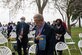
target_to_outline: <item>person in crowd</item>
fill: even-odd
[[[56,26],[54,26],[54,30],[56,34],[55,33],[56,37],[55,36],[56,39],[56,43],[59,42],[64,42],[64,35],[66,32],[66,30],[62,23],[62,20],[61,19],[57,19],[56,22]],[[62,55],[62,51],[58,51],[59,53],[59,55]],[[56,53],[55,52],[55,54],[56,54]]]
[[[19,21],[16,23],[19,24],[21,22]]]
[[[18,55],[22,55],[22,51],[21,49],[23,46],[23,49],[24,55],[27,55],[27,51],[26,50],[28,46],[28,36],[29,30],[29,26],[26,22],[25,24],[25,17],[21,17],[20,20],[22,21],[18,23],[16,27],[16,32],[17,38],[16,36],[17,44],[17,49]]]
[[[51,26],[56,26],[56,21],[54,20]]]
[[[65,22],[62,22],[63,25],[67,32],[67,26]]]
[[[50,22],[48,20],[47,24],[50,25]]]
[[[54,43],[52,42],[55,42],[54,37],[53,31],[54,29],[44,21],[44,17],[40,14],[36,14],[33,18],[34,18],[35,26],[35,30],[36,30],[35,34],[35,38],[34,42],[35,42],[37,46],[36,47],[36,55],[54,55]]]
[[[16,24],[15,23],[12,23],[13,25],[12,24],[13,30],[11,31],[16,32]]]
[[[7,38],[11,37],[10,36],[10,34],[13,28],[11,23],[8,23],[7,30],[8,33],[7,34],[8,37]]]
[[[0,27],[2,27],[1,21],[0,23]]]
[[[0,30],[2,33],[3,30],[1,22],[0,23]]]

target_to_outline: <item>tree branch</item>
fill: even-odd
[[[37,3],[38,8],[41,8],[41,1],[40,0],[36,0],[36,5]]]
[[[44,9],[44,8],[47,4],[48,0],[43,0],[42,9]]]

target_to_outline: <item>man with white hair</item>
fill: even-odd
[[[54,55],[54,43],[52,42],[55,42],[55,38],[53,32],[54,34],[53,29],[54,28],[49,27],[51,26],[47,24],[44,20],[43,16],[41,14],[37,14],[32,18],[34,18],[35,26],[36,33],[35,34],[35,40],[34,40],[37,45],[36,48],[36,55]]]

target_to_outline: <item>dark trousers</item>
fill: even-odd
[[[36,53],[36,55],[54,55],[54,52],[47,52],[42,50],[38,50]]]
[[[36,55],[46,55],[45,51],[41,50],[38,50],[36,53]]]
[[[27,47],[27,42],[22,41],[21,43],[18,39],[17,41],[17,49],[18,55],[22,55],[22,49],[21,51],[22,46],[23,48],[24,55],[27,55],[27,49],[26,51]]]
[[[50,48],[49,49],[47,48],[44,50],[40,50],[38,45],[37,43],[36,50],[36,55],[54,55],[54,49]],[[51,47],[51,46],[50,45],[50,47]],[[52,47],[53,47],[53,46],[52,45]]]
[[[7,38],[11,37],[10,36],[11,31],[8,31],[7,35],[8,37]]]

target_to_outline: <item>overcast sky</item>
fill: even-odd
[[[24,13],[20,8],[19,10],[15,17],[16,18],[9,18],[9,9],[5,8],[2,7],[2,6],[0,2],[0,22],[4,24],[5,24],[11,21],[15,22],[19,21],[22,16],[25,16],[26,18],[26,22],[31,22],[31,19],[33,22],[33,16],[38,13],[38,11],[37,7],[35,3],[31,5],[29,5],[30,1],[32,1],[30,0],[29,1],[28,3],[24,3],[27,4],[25,6]],[[59,12],[55,9],[49,9],[48,6],[49,5],[47,5],[44,10],[44,15],[43,15],[45,19],[46,23],[48,21],[52,22],[52,21],[57,19],[58,18],[62,18]],[[51,8],[54,8],[52,7],[54,6],[50,5]]]
[[[33,20],[33,16],[38,13],[37,7],[36,4],[33,4],[32,6],[31,4],[29,8],[28,5],[25,7],[24,12],[20,10],[19,9],[17,16],[16,14],[15,18],[9,18],[9,10],[6,8],[0,7],[0,22],[3,23],[8,23],[10,21],[16,22],[20,20],[20,17],[25,16],[26,18],[26,22],[31,22],[29,21]],[[49,10],[48,7],[47,5],[44,11],[44,15],[45,21],[52,21],[57,19],[55,18],[62,18],[58,11],[56,10],[55,9],[53,10],[54,9]],[[55,10],[55,13],[53,13],[54,11]],[[0,4],[1,6],[1,2]],[[30,3],[30,0],[29,1]],[[28,4],[29,4],[29,3],[28,2]]]

